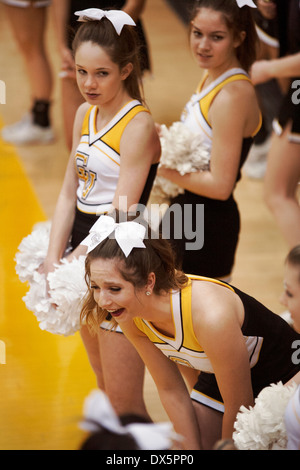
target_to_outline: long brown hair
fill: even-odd
[[[134,99],[136,99],[145,104],[142,81],[142,75],[140,67],[138,39],[136,32],[132,26],[124,25],[119,36],[112,24],[105,16],[100,20],[87,20],[81,24],[77,31],[72,44],[73,55],[75,56],[76,51],[83,42],[91,42],[103,48],[109,56],[112,61],[118,65],[121,71],[129,62],[133,65],[133,70],[125,80],[124,84],[129,95]]]
[[[125,280],[133,284],[137,290],[143,287],[147,284],[149,274],[154,271],[156,279],[155,285],[153,290],[154,294],[158,294],[169,292],[172,290],[179,290],[187,284],[188,278],[184,273],[175,269],[175,260],[173,251],[168,240],[162,238],[161,235],[153,231],[146,222],[139,220],[139,222],[146,226],[147,234],[144,240],[145,248],[134,248],[128,257],[125,256],[115,239],[110,236],[103,241],[87,255],[85,265],[85,277],[88,289],[84,302],[81,314],[81,321],[91,327],[99,328],[100,323],[105,320],[108,314],[106,310],[101,309],[95,302],[92,291],[90,287],[90,267],[93,260],[100,259],[111,259],[119,261],[119,269],[120,273]],[[127,220],[135,220],[129,216]]]
[[[245,32],[246,36],[242,43],[236,50],[238,59],[242,67],[248,72],[252,64],[256,59],[258,43],[258,38],[252,12],[252,8],[245,6],[241,8],[238,7],[236,0],[196,0],[191,17],[192,21],[197,14],[200,8],[208,8],[222,13],[226,24],[229,30],[233,32],[235,38],[239,38],[241,32]]]

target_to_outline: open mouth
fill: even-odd
[[[108,313],[113,317],[117,317],[121,315],[124,311],[126,309],[122,308],[118,308],[120,309],[112,310],[107,310]]]

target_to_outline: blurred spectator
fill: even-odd
[[[35,0],[30,2],[23,0],[1,0],[5,7],[6,13],[12,29],[16,42],[23,57],[30,85],[32,106],[28,113],[19,121],[14,124],[5,126],[2,130],[2,138],[6,141],[17,145],[28,144],[46,144],[52,142],[54,138],[54,134],[51,125],[50,112],[53,84],[51,67],[45,45],[45,37],[48,8],[52,0]]]

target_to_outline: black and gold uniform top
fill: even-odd
[[[196,91],[186,105],[181,117],[181,121],[193,132],[202,135],[204,143],[211,146],[212,144],[213,130],[208,115],[211,104],[217,95],[225,85],[232,82],[241,80],[251,82],[251,81],[247,73],[242,68],[234,68],[226,71],[211,83],[210,85],[203,89],[203,86],[207,76],[207,74],[204,75],[198,86]],[[261,126],[261,115],[258,127],[253,133],[252,138],[256,135]]]
[[[192,281],[213,282],[233,291],[241,298],[245,313],[244,321],[241,329],[249,356],[250,367],[252,368],[259,362],[263,362],[266,367],[269,363],[269,370],[273,369],[275,364],[281,367],[281,357],[286,363],[286,351],[288,342],[288,351],[292,352],[291,347],[293,340],[300,339],[300,335],[293,331],[286,322],[255,299],[232,286],[218,280],[189,274],[189,281],[187,286],[176,292],[170,293],[170,302],[175,330],[175,337],[169,337],[157,331],[151,323],[140,318],[133,319],[136,325],[164,355],[174,362],[205,372],[212,373],[214,372],[210,361],[195,335],[193,327],[191,306],[192,298]]]
[[[81,134],[81,139],[74,157],[77,174],[79,183],[77,191],[77,209],[83,213],[100,215],[107,212],[111,207],[119,177],[121,160],[120,149],[120,143],[122,135],[128,123],[140,112],[150,112],[137,100],[131,100],[126,105],[121,108],[110,122],[100,130],[96,130],[96,122],[98,110],[98,106],[92,106],[88,109],[83,122]]]

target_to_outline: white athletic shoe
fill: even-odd
[[[31,114],[26,114],[21,120],[14,124],[6,126],[2,129],[2,137],[4,141],[14,144],[18,145],[33,144],[47,144],[53,142],[54,138],[54,134],[51,127],[44,127],[37,125],[33,123]]]

